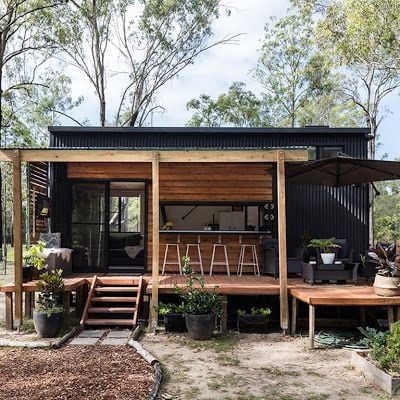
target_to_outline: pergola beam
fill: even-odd
[[[19,149],[21,162],[152,162],[154,151],[140,150],[97,150],[75,149],[64,150],[46,149]],[[193,162],[209,162],[213,163],[234,162],[246,162],[250,163],[259,162],[276,162],[276,150],[228,150],[156,150],[159,154],[159,162],[173,162],[177,163],[182,162],[188,163]],[[305,149],[283,149],[279,151],[284,152],[286,161],[308,161],[308,151]],[[13,155],[15,150],[7,149],[0,149],[0,161],[13,161]]]

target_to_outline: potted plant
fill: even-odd
[[[321,259],[323,264],[333,264],[335,258],[335,254],[332,250],[335,248],[339,248],[342,247],[338,244],[333,241],[335,241],[335,237],[331,237],[333,238],[325,239],[314,239],[310,240],[310,242],[307,247],[315,248],[320,251],[320,253]]]
[[[26,255],[25,257],[24,255],[24,262],[22,271],[23,275],[23,283],[28,283],[26,282],[32,281],[33,276],[33,272],[34,266],[31,258],[30,255]]]
[[[164,317],[165,332],[182,332],[186,331],[186,328],[184,314],[184,304],[164,303],[160,302],[158,306],[158,313]]]
[[[258,308],[252,307],[249,313],[245,310],[237,309],[237,329],[239,333],[241,326],[246,327],[252,327],[265,326],[268,322],[271,311],[268,307],[262,308]]]
[[[63,271],[57,268],[54,272],[47,271],[46,260],[43,254],[45,243],[39,240],[37,244],[30,246],[29,253],[30,260],[35,268],[40,273],[37,285],[39,292],[39,299],[33,313],[33,318],[35,329],[40,337],[55,337],[59,332],[62,326],[63,320],[63,315],[62,296],[64,292],[64,282],[61,276]]]
[[[28,254],[25,258],[25,264],[28,269],[25,273],[24,269],[23,271],[27,276],[28,280],[32,280],[32,278],[38,279],[40,272],[46,268],[46,259],[43,254],[46,243],[42,241],[39,241],[35,244],[31,245],[29,249]],[[30,271],[32,271],[30,276],[29,277]]]
[[[370,249],[367,254],[369,258],[369,263],[375,266],[377,270],[374,281],[374,290],[377,295],[387,297],[400,295],[400,269],[396,261],[397,256],[395,243],[387,246],[377,243],[375,247]]]
[[[190,268],[190,257],[182,257],[183,265],[183,272],[186,276],[186,287],[182,288],[175,286],[176,293],[182,298],[184,306],[186,327],[191,338],[197,340],[205,340],[211,337],[215,328],[216,321],[216,317],[221,315],[223,297],[215,292],[215,287],[213,292],[206,292],[204,286],[204,278],[197,276],[194,270]]]
[[[33,312],[33,320],[36,332],[38,333],[39,337],[45,337],[45,338],[57,336],[62,326],[63,320],[63,315],[62,296],[64,292],[64,282],[62,278],[62,269],[58,269],[53,272],[46,271],[41,273],[36,287],[39,289],[39,296],[38,303]]]

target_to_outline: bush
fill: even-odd
[[[369,349],[369,356],[383,369],[393,375],[400,375],[400,321],[392,324],[391,330],[384,332],[377,331],[371,328],[364,329],[358,328],[365,337],[363,342]]]

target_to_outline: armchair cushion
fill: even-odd
[[[41,233],[39,239],[40,240],[46,243],[46,248],[61,248],[61,233]]]

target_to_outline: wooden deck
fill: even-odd
[[[240,276],[234,275],[229,276],[225,275],[204,275],[205,290],[210,292],[214,291],[224,295],[279,295],[279,280],[269,276],[264,276],[244,275]],[[186,278],[181,275],[160,275],[158,287],[160,294],[170,294],[175,293],[175,285],[181,287],[185,287]],[[288,278],[288,288],[309,287],[309,285],[304,283],[301,278]],[[151,276],[146,279],[148,283],[146,293],[151,295],[152,291]]]
[[[301,287],[291,288],[290,291],[291,296],[310,305],[329,306],[377,306],[400,305],[400,296],[388,297],[377,296],[374,291],[372,286],[332,287],[318,287],[315,286],[311,287]]]
[[[360,307],[363,314],[365,306],[385,306],[387,310],[389,327],[395,321],[400,319],[400,296],[388,297],[377,296],[372,286],[352,287],[314,287],[299,287],[290,289],[290,293],[292,297],[292,309],[291,330],[293,335],[296,331],[298,300],[308,304],[309,312],[309,345],[310,349],[314,349],[315,323],[316,306],[355,306]]]

